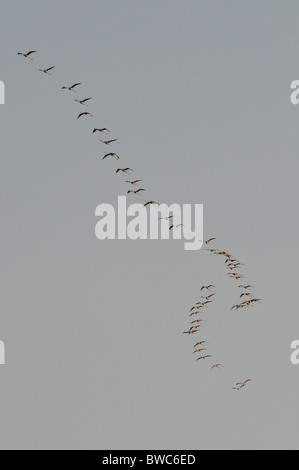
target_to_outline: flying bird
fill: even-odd
[[[133,181],[126,181],[126,183],[128,183],[132,185],[136,185],[138,183],[143,181],[141,180],[135,180]]]
[[[215,288],[215,286],[213,285],[209,285],[207,286],[203,286],[201,289],[201,291],[205,290],[205,289],[210,291],[212,287]]]
[[[248,306],[247,303],[243,303],[245,304],[235,305],[230,309],[233,310],[233,309],[237,310],[241,308],[246,308]]]
[[[116,154],[111,152],[112,153],[109,153],[105,154],[103,158],[102,159],[102,160],[106,159],[106,158],[111,156],[112,157],[113,157],[117,160],[119,160],[120,157]]]
[[[190,314],[189,317],[195,316],[199,316],[202,312],[200,312],[199,308],[198,310]]]
[[[31,56],[30,58],[31,54],[37,53],[36,52],[38,51],[30,51],[26,53],[24,53],[18,52],[18,55],[20,55],[26,58],[28,58],[32,60],[33,60]]]
[[[193,351],[193,355],[194,354],[198,352],[201,353],[207,350],[205,349],[207,348],[203,348],[201,349],[197,349]]]
[[[238,273],[228,273],[227,275],[232,279],[239,280],[244,278],[244,276]]]
[[[116,170],[116,174],[117,173],[121,171],[124,173],[130,174],[127,172],[132,171],[132,172],[134,171],[130,168],[125,168],[123,169],[119,168]]]
[[[243,292],[240,296],[241,299],[244,295],[245,296],[252,297],[253,299],[253,294],[246,292],[244,294]]]
[[[242,304],[240,305],[247,307],[245,306],[250,306],[254,303],[260,302],[263,300],[259,299],[251,299],[248,301],[242,302]]]
[[[253,380],[251,379],[247,379],[246,381],[242,382],[236,384],[236,386],[240,386],[245,387],[247,384],[248,383]]]
[[[217,368],[218,369],[225,367],[221,364],[214,364],[211,368],[210,370],[211,372],[215,369]]]
[[[106,141],[104,140],[98,139],[100,142],[108,146],[110,146],[112,143],[117,141],[117,139],[114,139]]]
[[[154,201],[146,201],[146,204],[145,202],[144,207],[148,206],[149,205],[158,205],[159,207],[160,204]]]
[[[193,307],[192,307],[190,311],[191,312],[195,311],[193,310],[198,310],[198,311],[203,308],[202,304],[201,306],[197,306],[197,305]]]
[[[222,251],[218,253],[219,255],[227,257],[229,259],[233,258],[231,257],[233,256],[228,253],[224,251]]]
[[[245,266],[243,264],[239,262],[234,261],[231,263],[227,265],[230,267],[232,267],[237,268],[241,266]],[[227,261],[229,261],[228,259]]]
[[[73,100],[75,101],[81,104],[81,105],[88,106],[86,103],[88,101],[92,99],[91,97],[89,98],[87,98],[83,100],[79,100],[75,99]]]
[[[204,244],[208,245],[213,241],[217,239],[215,238],[210,238],[210,239],[206,241],[202,240]]]
[[[51,70],[55,68],[55,66],[51,66],[53,67],[50,67],[46,69],[37,69],[37,70],[49,75],[53,75],[49,73]]]
[[[206,249],[205,251],[211,252],[211,253],[215,255],[219,255],[219,251],[215,249]]]
[[[172,216],[164,217],[160,217],[159,220],[165,220],[170,221],[174,218],[173,214]]]
[[[194,346],[195,349],[197,346],[202,346],[206,344],[209,344],[205,341],[199,341],[201,342],[197,342]]]
[[[203,326],[199,325],[196,325],[198,326],[193,326],[190,328],[194,330],[198,330]]]
[[[197,333],[198,331],[194,329],[189,329],[191,330],[185,331],[184,330],[183,334],[188,334],[189,335]]]
[[[82,112],[78,115],[77,119],[81,118],[82,116],[93,117],[92,114],[91,114],[88,112]]]
[[[76,83],[70,86],[63,86],[62,89],[66,89],[67,90],[77,92],[73,89],[80,85],[82,84],[80,83]]]
[[[135,191],[131,190],[127,191],[127,194],[132,193],[136,195],[140,195],[139,193],[142,191],[147,191],[144,189],[139,189]]]
[[[190,312],[194,312],[193,315],[195,314],[197,315],[201,312],[199,311],[205,307],[202,305],[197,305],[193,307],[190,311]],[[193,311],[196,310],[196,312]]]
[[[105,133],[110,133],[110,131],[106,128],[94,128],[93,133],[99,132],[102,133],[107,134]]]
[[[196,359],[196,361],[205,360],[209,358],[211,358],[214,356],[208,355],[204,356],[202,356]]]
[[[208,301],[214,296],[217,294],[214,294],[216,293],[212,294],[206,297],[202,296],[202,298]]]

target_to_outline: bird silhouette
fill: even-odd
[[[93,134],[94,133],[98,132],[106,134],[111,132],[106,128],[94,128],[93,130]]]
[[[99,139],[98,139],[100,142],[108,146],[109,146],[113,143],[117,141],[117,139],[107,140],[107,141]]]
[[[87,98],[83,100],[74,99],[74,101],[75,101],[81,104],[81,105],[88,106],[86,103],[88,101],[92,99],[93,98]]]
[[[76,83],[70,86],[63,86],[62,89],[68,90],[70,91],[77,92],[73,89],[80,85],[82,84],[80,83]]]
[[[37,70],[46,74],[51,75],[53,75],[49,73],[51,70],[55,68],[55,66],[53,66],[46,69],[39,69],[41,68],[37,69]]]
[[[147,190],[143,189],[139,189],[135,191],[133,190],[131,190],[127,191],[127,194],[131,193],[137,195],[141,195],[139,194],[142,190],[142,192]]]
[[[149,205],[160,205],[160,204],[154,201],[146,201],[146,204],[145,202],[144,207],[147,207]]]
[[[102,159],[102,160],[106,159],[106,158],[111,156],[112,157],[116,159],[117,160],[119,160],[120,157],[116,154],[114,153],[108,153],[104,155]]]
[[[124,173],[129,174],[128,172],[131,171],[133,172],[134,171],[130,168],[123,168],[125,169],[118,168],[116,171],[116,173],[120,172],[120,171]]]
[[[128,183],[132,185],[136,185],[140,182],[142,182],[142,180],[135,180],[133,181],[126,181],[126,183]]]
[[[213,285],[209,285],[207,286],[203,286],[201,289],[201,291],[205,290],[205,289],[210,291],[212,289],[210,288],[215,288],[215,286]]]
[[[252,379],[247,379],[246,381],[237,383],[236,386],[240,386],[245,387],[248,383],[252,381]]]
[[[207,245],[208,245],[213,241],[217,239],[215,238],[210,238],[210,239],[206,241],[202,240],[203,243]]]
[[[26,58],[30,58],[28,59],[33,60],[32,57],[29,57],[33,54],[37,52],[38,51],[30,51],[26,53],[18,52],[18,55],[20,55]]]
[[[204,356],[202,356],[196,359],[196,361],[205,360],[209,359],[207,358],[211,358],[214,356],[208,355]]]
[[[83,116],[89,117],[93,117],[92,114],[91,114],[88,112],[82,112],[78,115],[77,119],[81,118]]]
[[[225,367],[221,364],[214,364],[211,368],[210,370],[211,372],[215,369],[217,368],[218,369]]]

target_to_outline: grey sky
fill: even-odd
[[[290,105],[290,82],[299,78],[299,2],[265,1],[142,0],[34,1],[2,1],[0,18],[1,78],[6,84],[6,104],[0,107],[2,292],[0,339],[6,343],[7,365],[0,368],[1,449],[118,449],[195,449],[298,448],[298,411],[299,369],[290,364],[290,343],[299,337],[299,323],[297,307],[298,253],[295,247],[298,224],[298,185],[299,107]],[[168,203],[204,203],[204,236],[217,236],[216,248],[230,251],[245,264],[244,273],[265,303],[245,313],[229,311],[238,298],[237,286],[225,276],[223,261],[204,252],[184,252],[182,243],[173,241],[99,242],[94,235],[96,206],[102,202],[114,203],[126,188],[123,177],[115,174],[115,161],[100,161],[104,151],[91,132],[93,126],[107,126],[118,140],[113,148],[146,186],[146,198]],[[209,364],[197,364],[191,354],[193,341],[181,334],[188,325],[188,312],[204,283],[216,284],[217,297],[206,316],[208,321],[203,334],[215,359],[225,365],[225,370],[209,374]],[[78,81],[83,83],[75,98],[94,97],[88,109],[96,118],[76,121],[80,106],[60,87]],[[233,393],[234,383],[248,377],[255,379],[244,393]],[[16,55],[31,49],[38,50],[32,62]],[[56,66],[50,78],[34,68]]]

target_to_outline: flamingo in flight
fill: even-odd
[[[195,305],[200,306],[200,308],[204,307],[210,303],[212,303],[212,301],[207,301],[205,302],[201,303],[203,302],[199,302]]]
[[[94,128],[93,133],[99,132],[102,133],[106,134],[111,132],[106,128]]]
[[[176,224],[178,225],[171,225],[169,228],[169,230],[171,230],[175,228],[183,227],[185,225],[181,224]]]
[[[100,142],[108,146],[109,146],[113,143],[117,141],[117,139],[114,139],[106,141],[104,140],[98,139]]]
[[[133,181],[126,181],[126,183],[128,183],[132,185],[138,185],[136,184],[143,181],[141,180],[135,180]]]
[[[81,118],[83,116],[89,117],[93,117],[92,114],[91,114],[88,112],[82,112],[78,115],[77,119]]]
[[[102,160],[106,159],[106,158],[111,156],[112,157],[113,157],[117,160],[119,160],[120,157],[116,154],[114,153],[108,153],[106,154],[105,154],[103,158],[102,159]]]
[[[225,367],[221,364],[214,364],[211,368],[210,370],[211,372],[215,369],[217,368],[218,369]]]
[[[201,353],[207,350],[205,349],[207,348],[201,348],[203,349],[198,349],[193,351],[193,354],[198,353],[196,352]]]
[[[197,323],[201,324],[199,323],[205,322],[205,320],[199,319],[197,320],[195,320],[190,323],[192,324]]]
[[[129,174],[128,172],[131,171],[133,172],[134,171],[130,168],[123,168],[125,169],[118,168],[116,171],[116,173],[120,172],[120,171],[124,173]]]
[[[204,356],[202,356],[196,359],[198,360],[195,361],[206,360],[209,358],[211,358],[214,356],[208,355]]]
[[[154,201],[146,201],[146,204],[145,202],[144,207],[147,207],[149,205],[158,205],[159,207],[160,204]]]
[[[205,290],[205,289],[210,291],[212,289],[210,288],[215,288],[215,286],[213,285],[209,285],[207,286],[203,286],[201,289],[201,291]]]
[[[62,89],[68,90],[73,92],[77,92],[73,89],[80,85],[82,84],[80,83],[76,83],[70,86],[63,86]]]
[[[83,100],[74,99],[74,101],[75,101],[81,104],[81,105],[88,106],[86,103],[88,101],[92,99],[91,97],[89,98],[87,98]]]
[[[127,191],[127,194],[131,193],[136,195],[140,195],[139,193],[142,191],[147,191],[144,189],[139,189],[135,191],[133,190],[131,190]]]
[[[53,67],[50,67],[46,69],[36,69],[39,71],[49,75],[53,75],[49,73],[51,70],[55,68],[55,66],[51,66]]]
[[[29,58],[31,60],[33,60],[32,57],[30,57],[32,53],[33,54],[37,52],[38,51],[30,51],[26,53],[18,52],[18,55],[20,55],[26,58]]]
[[[245,387],[248,383],[252,381],[252,379],[247,379],[246,381],[242,382],[236,384],[236,386],[240,386]]]
[[[210,301],[211,298],[217,294],[214,294],[216,293],[212,294],[206,297],[202,296],[202,298],[208,301]]]
[[[211,242],[217,239],[215,238],[210,238],[210,239],[205,241],[203,240],[202,240],[204,244],[209,245],[210,245]]]
[[[172,216],[164,217],[160,217],[159,220],[165,220],[170,221],[174,218],[173,214]]]

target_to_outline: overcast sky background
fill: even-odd
[[[290,82],[299,78],[299,5],[297,1],[140,0],[26,1],[2,2],[0,14],[1,79],[6,84],[6,104],[0,107],[1,143],[1,290],[0,339],[6,343],[7,365],[0,368],[0,448],[5,449],[290,449],[299,447],[299,368],[290,364],[290,343],[299,337],[299,320],[297,303],[298,265],[298,188],[299,108],[290,104]],[[181,241],[98,241],[95,236],[95,209],[101,202],[116,204],[117,196],[126,194],[125,176],[115,174],[116,162],[101,159],[105,150],[90,131],[101,126],[111,129],[111,137],[119,139],[112,149],[121,156],[120,164],[135,169],[133,177],[142,178],[147,198],[168,203],[204,203],[204,237],[217,236],[216,248],[228,251],[245,263],[246,279],[264,303],[252,309],[235,312],[229,308],[238,301],[238,284],[225,277],[224,260],[204,252],[185,252]],[[217,296],[205,316],[208,321],[199,339],[208,340],[212,362],[223,362],[225,369],[209,373],[210,363],[196,363],[192,351],[194,340],[181,333],[188,328],[188,311],[201,296],[199,289],[205,283],[215,284]],[[81,108],[73,98],[94,97],[88,108],[95,118],[75,120]],[[241,393],[230,390],[236,382],[252,377],[251,385]],[[61,90],[61,86],[83,82],[76,95]],[[33,62],[17,55],[17,51],[38,50]],[[49,77],[35,70],[55,65],[53,76]]]

